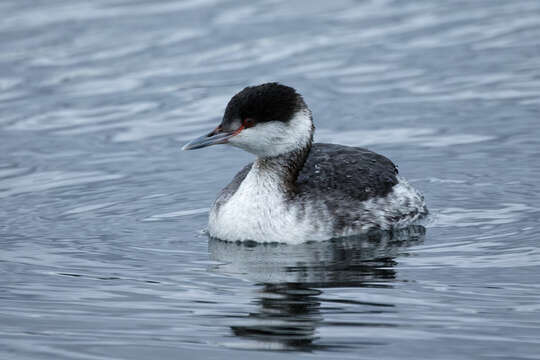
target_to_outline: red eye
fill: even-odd
[[[243,125],[246,129],[247,128],[251,127],[255,125],[254,120],[250,118],[245,118],[243,121]]]

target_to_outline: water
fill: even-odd
[[[537,0],[454,2],[343,1],[321,2],[192,0],[177,2],[129,1],[12,1],[0,2],[0,275],[0,359],[231,359],[361,358],[368,359],[470,358],[533,359],[540,353],[540,182],[540,47],[540,4]],[[245,85],[278,80],[300,89],[315,114],[318,140],[369,147],[395,160],[404,176],[425,194],[432,216],[427,227],[380,238],[374,236],[294,246],[237,244],[209,241],[204,232],[208,209],[216,194],[251,157],[239,150],[221,147],[181,153],[179,146],[217,124],[228,98]]]

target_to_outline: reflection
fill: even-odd
[[[253,302],[258,305],[258,310],[241,317],[236,317],[231,329],[236,338],[234,343],[225,344],[231,347],[282,350],[302,350],[309,351],[322,347],[316,343],[317,329],[323,321],[321,306],[322,289],[336,287],[391,287],[396,278],[395,265],[395,257],[402,253],[405,247],[422,243],[425,233],[425,228],[421,226],[412,226],[408,228],[392,232],[372,232],[367,234],[321,242],[314,242],[296,245],[274,244],[259,244],[252,242],[226,242],[212,238],[209,243],[210,258],[223,263],[212,267],[213,271],[227,274],[260,284],[261,288]],[[325,305],[349,303],[368,306],[372,311],[383,312],[393,307],[389,304],[365,303],[341,299],[325,299]]]
[[[287,283],[283,284],[264,284],[259,297],[255,301],[261,308],[256,312],[248,314],[248,319],[242,319],[241,323],[231,326],[233,334],[246,341],[229,345],[237,347],[253,347],[278,350],[297,350],[314,348],[313,342],[316,338],[316,327],[322,320],[320,309],[321,304],[318,297],[322,292],[300,283]]]

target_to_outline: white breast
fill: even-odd
[[[316,240],[323,240],[328,238],[329,234],[317,233],[309,222],[305,218],[301,219],[298,215],[298,208],[292,203],[286,201],[284,192],[276,175],[261,170],[256,161],[250,171],[233,196],[220,206],[214,205],[210,213],[208,230],[211,236],[224,240],[232,241],[253,240],[259,242],[276,242],[301,243],[307,239]]]

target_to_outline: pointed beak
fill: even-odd
[[[218,144],[226,144],[229,139],[241,132],[243,126],[237,130],[229,132],[222,130],[220,126],[214,129],[214,130],[207,134],[192,140],[183,146],[181,150],[192,150]]]

